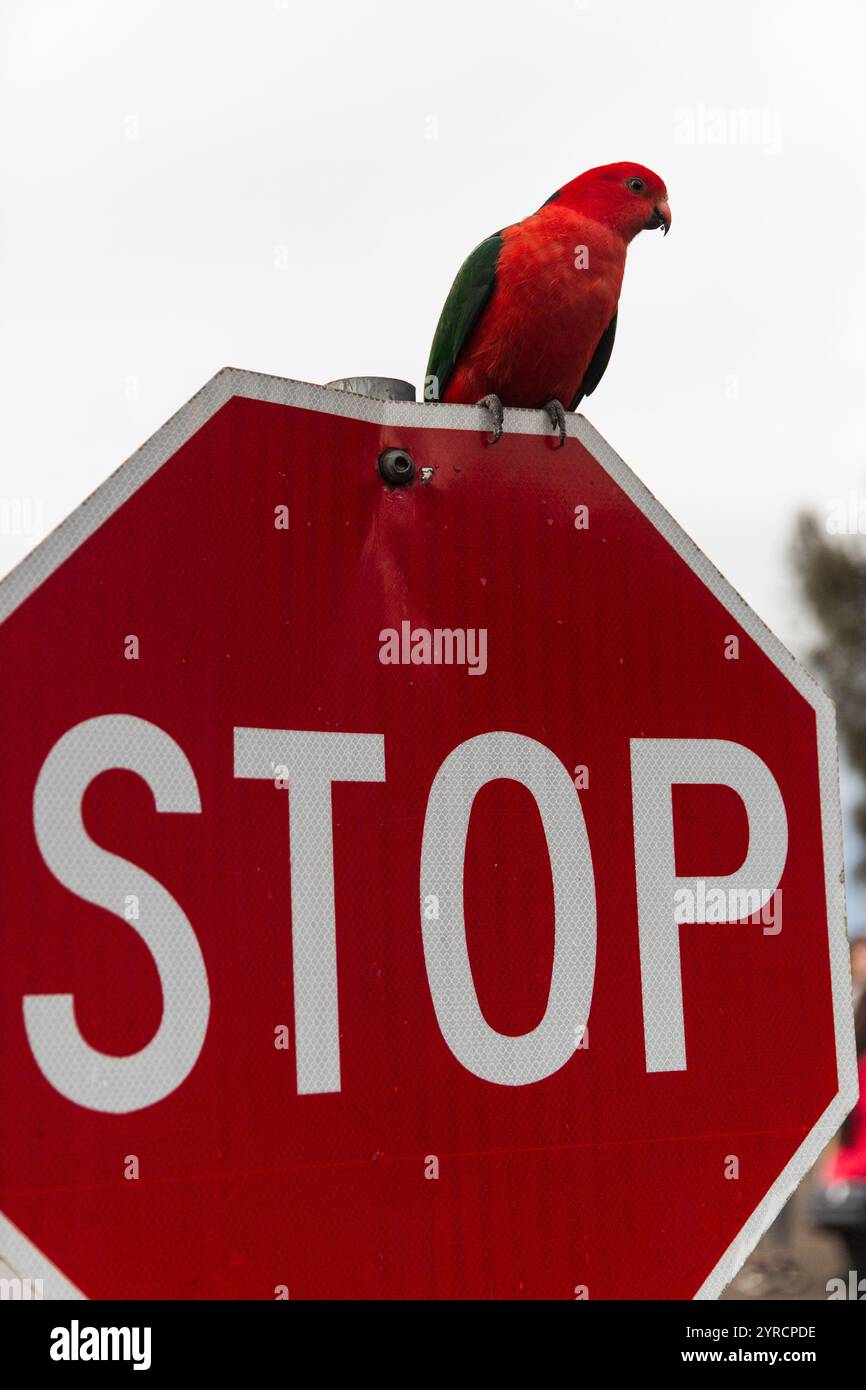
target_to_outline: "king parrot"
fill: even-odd
[[[426,374],[425,399],[486,405],[494,422],[494,444],[501,437],[504,405],[545,409],[563,445],[566,437],[565,407],[573,411],[596,388],[609,362],[616,332],[618,303],[628,244],[639,231],[663,227],[665,236],[672,223],[666,188],[659,176],[641,165],[623,162],[587,170],[553,194],[537,212],[483,240],[462,264],[446,301],[435,333]]]

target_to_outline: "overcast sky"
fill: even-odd
[[[397,374],[420,383],[437,314],[459,263],[480,238],[535,209],[549,193],[586,167],[624,158],[648,164],[666,179],[673,211],[672,236],[640,236],[630,250],[612,367],[584,412],[783,640],[802,652],[809,635],[785,558],[794,516],[804,506],[825,515],[835,500],[866,496],[866,421],[862,410],[866,103],[862,97],[866,10],[861,0],[696,3],[692,0],[477,0],[416,5],[400,0],[300,4],[290,0],[70,0],[2,0],[0,7],[0,497],[27,500],[36,526],[54,526],[218,369],[227,364],[314,381],[355,373]],[[0,572],[32,548],[31,535],[2,534]],[[852,926],[866,925],[863,899],[851,897]]]

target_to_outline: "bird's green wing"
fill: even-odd
[[[570,406],[570,410],[575,411],[585,396],[591,395],[600,382],[609,363],[613,348],[617,323],[617,314],[616,312],[598,343],[592,358],[587,368],[579,390]]]
[[[425,399],[440,399],[454,370],[461,352],[490,297],[495,283],[496,269],[503,243],[502,233],[497,233],[483,240],[469,255],[458,272],[441,313],[435,334],[426,371]]]

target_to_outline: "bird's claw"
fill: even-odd
[[[499,442],[503,431],[504,409],[500,398],[495,394],[487,394],[476,403],[489,411],[493,421],[493,437],[488,441],[491,445]]]
[[[553,428],[558,431],[560,441],[559,448],[566,444],[567,434],[566,413],[562,404],[558,399],[553,399],[543,406]]]

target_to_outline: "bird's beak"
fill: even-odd
[[[650,220],[647,224],[647,229],[656,229],[660,227],[664,228],[665,237],[670,229],[672,218],[670,207],[668,201],[661,201],[654,207],[652,216]]]

